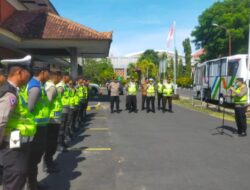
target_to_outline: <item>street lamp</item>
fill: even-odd
[[[215,23],[211,24],[216,27],[224,29],[226,32],[226,34],[228,34],[229,41],[228,48],[229,52],[229,56],[231,56],[231,51],[232,47],[231,42],[231,34],[227,28],[225,26],[219,25]]]

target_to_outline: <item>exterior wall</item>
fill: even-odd
[[[4,21],[15,12],[15,8],[10,5],[6,0],[0,0],[0,23],[2,23]]]
[[[126,80],[127,76],[127,69],[129,64],[132,63],[136,63],[138,59],[139,58],[131,57],[109,57],[109,59],[110,59],[113,66],[115,73],[119,76],[123,76]]]

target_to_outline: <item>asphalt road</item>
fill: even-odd
[[[46,175],[40,171],[39,178],[44,182],[50,185],[50,189],[57,190],[139,190],[238,190],[250,190],[250,184],[249,175],[250,167],[250,141],[249,137],[243,138],[217,134],[215,128],[221,125],[221,120],[196,112],[185,109],[180,107],[174,106],[174,113],[163,113],[158,111],[154,114],[140,111],[136,114],[127,112],[123,110],[120,114],[110,114],[109,109],[109,104],[103,99],[101,110],[88,113],[88,118],[72,145],[70,152],[58,155],[56,159],[61,169],[61,173],[50,175]],[[226,122],[227,128],[225,132],[231,135],[231,130],[235,127],[234,123]],[[122,107],[124,107],[124,96],[121,100]]]

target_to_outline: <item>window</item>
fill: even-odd
[[[226,59],[222,59],[221,62],[221,74],[222,76],[226,76],[226,64],[227,66],[226,62],[227,63]]]
[[[228,63],[228,76],[235,76],[237,72],[239,64],[239,60],[230,60]]]

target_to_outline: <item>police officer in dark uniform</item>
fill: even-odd
[[[19,88],[27,84],[30,76],[30,71],[31,56],[27,56],[22,59],[2,60],[1,63],[8,65],[8,77],[7,81],[0,89],[0,135],[0,144],[1,142],[0,151],[2,156],[3,172],[3,190],[22,190],[24,186],[26,181],[27,169],[29,150],[29,141],[33,138],[25,135],[27,135],[24,130],[18,127],[24,122],[23,125],[26,126],[27,121],[20,109],[28,111],[27,105],[18,100],[19,95],[18,94]],[[34,130],[34,124],[32,132],[36,132]]]

